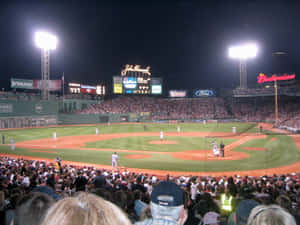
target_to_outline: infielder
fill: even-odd
[[[213,149],[213,153],[215,156],[219,156],[219,150],[216,142],[214,141],[212,144],[213,148],[212,151]]]
[[[117,169],[118,165],[119,157],[118,156],[116,152],[115,151],[112,155],[112,168],[115,168],[116,167]]]
[[[12,138],[10,142],[11,142],[11,150],[14,151],[15,150],[15,146],[14,141]]]
[[[164,138],[164,134],[163,131],[160,131],[160,139],[162,142]]]

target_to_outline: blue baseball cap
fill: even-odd
[[[178,206],[183,205],[184,201],[184,194],[182,189],[176,183],[169,181],[162,181],[156,186],[154,188],[151,195],[151,202],[163,206]]]

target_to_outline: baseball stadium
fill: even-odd
[[[287,85],[285,79],[289,80],[296,77],[285,74],[273,80],[259,73],[258,82],[264,80],[270,83],[278,83],[278,87],[265,89],[262,85],[255,88],[245,88],[241,79],[241,87],[234,89],[207,90],[203,89],[191,90],[167,90],[168,96],[162,97],[162,78],[150,77],[150,67],[143,69],[138,65],[126,65],[119,76],[113,77],[113,96],[105,98],[106,86],[85,85],[78,83],[67,83],[63,80],[56,80],[56,85],[50,84],[48,86],[66,89],[63,96],[57,97],[49,89],[41,90],[41,94],[20,92],[1,92],[0,120],[2,139],[0,150],[2,156],[15,157],[32,160],[43,160],[55,163],[55,159],[61,159],[63,164],[100,168],[104,169],[154,174],[158,176],[173,175],[203,175],[228,176],[236,174],[258,176],[299,172],[300,156],[299,113],[299,94],[295,83]],[[21,90],[38,82],[29,80],[11,78],[11,87]],[[112,153],[118,154],[118,167],[112,167]]]
[[[0,6],[1,27],[0,52],[0,225],[300,225],[300,86],[299,41],[300,1],[193,1],[187,0],[161,1],[26,1],[1,1]]]

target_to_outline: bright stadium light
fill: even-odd
[[[41,49],[41,68],[42,78],[41,82],[42,98],[44,100],[49,100],[49,92],[50,72],[50,50],[52,50],[56,49],[57,41],[57,40],[56,36],[46,32],[36,32],[35,35],[35,42],[37,46],[37,47]]]
[[[248,43],[250,44],[246,44],[238,46],[230,47],[229,50],[229,57],[235,59],[239,59],[240,61],[240,88],[247,88],[247,78],[246,65],[246,61],[247,59],[256,57],[258,50],[257,46],[253,43]]]
[[[254,58],[257,54],[257,50],[258,50],[256,45],[254,44],[245,44],[247,45],[237,46],[229,48],[229,56],[230,58],[243,59]]]
[[[56,49],[57,41],[57,37],[49,33],[45,32],[36,32],[35,35],[35,42],[37,46],[38,47],[43,49],[52,50]]]

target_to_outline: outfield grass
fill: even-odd
[[[125,156],[135,154],[144,154],[142,153],[119,152],[122,166],[138,168],[180,171],[209,171],[213,172],[220,171],[248,170],[270,168],[291,164],[300,160],[300,154],[296,145],[291,137],[283,135],[270,135],[265,139],[252,140],[232,150],[248,153],[250,157],[245,159],[230,161],[203,161],[183,160],[175,158],[167,154],[153,154],[146,151],[156,151],[161,152],[170,151],[175,152],[189,150],[211,149],[212,138],[186,137],[171,137],[165,136],[166,140],[174,140],[179,143],[176,145],[152,145],[147,142],[158,139],[158,137],[149,136],[121,138],[89,143],[86,144],[87,147],[100,148],[121,149],[142,150],[152,158],[136,159],[125,158]],[[52,138],[52,133],[55,131],[58,137],[80,135],[95,134],[95,128],[98,127],[100,134],[117,133],[152,132],[158,132],[162,130],[165,132],[176,132],[177,124],[147,124],[145,132],[143,124],[114,124],[110,125],[62,127],[44,128],[38,128],[22,130],[13,130],[1,131],[6,137],[7,143],[11,138],[18,142],[29,140],[47,138]],[[19,155],[42,157],[52,159],[59,156],[66,160],[109,165],[111,164],[111,152],[87,150],[61,149],[50,150],[58,153],[36,152],[32,152],[28,149],[17,148],[13,153]],[[243,131],[251,133],[255,132],[259,132],[255,124],[246,124],[232,123],[230,124],[180,124],[182,132],[231,132],[233,126],[237,127],[237,131]],[[268,151],[251,151],[243,150],[243,147],[261,147],[268,148]],[[12,153],[9,146],[3,145],[0,148],[0,153]],[[223,139],[226,145],[235,140],[233,139]],[[276,138],[276,141],[270,141],[271,138]],[[218,144],[221,139],[217,139]]]

